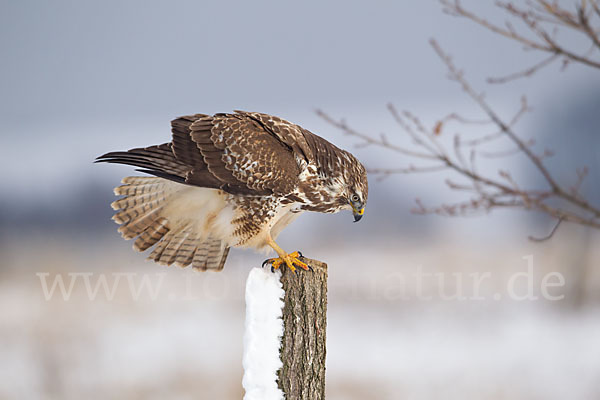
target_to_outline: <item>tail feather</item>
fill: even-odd
[[[160,264],[160,260],[164,251],[166,248],[169,242],[169,237],[167,233],[158,243],[151,253],[147,258],[156,262]]]
[[[167,185],[167,182],[163,179],[152,177],[126,177],[122,179],[123,185],[117,187],[113,190],[115,195],[135,196],[140,196],[147,193],[156,192]]]
[[[208,249],[205,244],[206,243],[200,243],[198,246],[197,250],[193,259],[192,266],[196,269],[202,270],[206,265],[206,261],[208,254]]]
[[[185,241],[186,235],[183,231],[178,231],[180,232],[169,234],[170,237],[166,237],[165,240],[169,239],[168,244],[162,254],[158,261],[159,263],[163,263],[166,265],[170,265],[174,263],[177,257],[180,246]]]
[[[196,255],[193,260],[193,268],[200,270],[205,270],[209,269],[214,270],[222,270],[230,248],[221,241],[217,239],[212,239],[210,238],[202,243],[202,245],[196,253]]]
[[[190,265],[199,270],[222,270],[230,248],[221,240],[210,236],[210,233],[203,232],[204,221],[195,220],[173,210],[178,207],[169,207],[171,201],[177,199],[178,193],[188,187],[161,178],[151,177],[127,177],[122,180],[123,185],[115,188],[115,194],[125,196],[111,203],[112,208],[118,211],[112,218],[121,225],[118,230],[125,239],[131,239],[136,238],[133,245],[134,250],[142,252],[155,246],[147,258],[163,265],[177,265],[183,267]]]
[[[154,202],[157,202],[165,200],[165,196],[160,196],[158,192],[150,192],[143,194],[137,195],[116,200],[111,203],[111,207],[115,210],[122,209],[126,209],[133,208],[139,205],[144,204],[150,204],[154,205]]]
[[[157,208],[151,209],[148,212],[141,214],[135,211],[130,215],[127,215],[123,221],[125,222],[120,222],[120,213],[114,215],[113,218],[118,223],[122,223],[118,230],[121,234],[123,238],[129,240],[139,235],[151,224],[155,222],[156,218],[158,218],[160,213],[160,208]]]
[[[175,264],[181,266],[186,266],[192,263],[195,251],[196,251],[197,247],[195,243],[195,237],[191,240],[189,236],[181,245],[178,252],[175,260]]]
[[[151,247],[159,241],[169,230],[167,226],[168,220],[165,218],[160,217],[145,229],[136,240],[134,243],[134,249],[141,252],[146,250]]]
[[[219,263],[216,269],[214,270],[219,271],[223,269],[230,250],[230,246],[226,246],[222,253]]]
[[[126,198],[124,202],[120,204],[119,209],[124,209],[114,215],[113,218],[117,223],[126,224],[134,220],[147,215],[153,211],[160,209],[161,205],[166,201],[166,197],[153,194],[154,199],[145,201],[137,198]]]

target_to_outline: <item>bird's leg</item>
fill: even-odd
[[[269,233],[267,237],[267,242],[276,252],[279,256],[278,258],[274,258],[268,259],[263,262],[263,266],[270,263],[272,270],[278,269],[284,262],[294,273],[296,271],[296,266],[306,270],[312,269],[306,264],[298,259],[303,255],[298,251],[288,254],[271,238]]]

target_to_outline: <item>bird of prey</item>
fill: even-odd
[[[96,162],[118,163],[138,167],[137,171],[152,175],[144,177],[126,177],[113,192],[123,197],[110,204],[118,212],[112,217],[120,226],[119,231],[125,240],[136,238],[133,248],[143,252],[156,244],[148,258],[164,265],[192,266],[201,270],[222,270],[230,247],[266,250],[273,248],[279,257],[266,260],[275,269],[285,265],[293,271],[297,268],[309,269],[300,252],[287,253],[273,241],[283,229],[305,211],[333,213],[343,210],[353,211],[354,221],[359,221],[363,215],[368,193],[368,186],[365,168],[353,155],[305,129],[278,117],[260,113],[237,111],[211,115],[197,114],[172,120],[172,142],[127,151],[109,152],[97,158]]]

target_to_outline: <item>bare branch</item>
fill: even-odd
[[[577,179],[574,185],[570,188],[570,192],[571,192],[573,196],[579,196],[579,191],[582,184],[589,172],[589,170],[587,166],[586,166],[581,169],[577,169],[576,171]]]
[[[361,133],[352,129],[342,120],[339,121],[335,120],[321,110],[317,110],[317,114],[329,123],[343,131],[347,135],[356,137],[360,139],[363,146],[368,145],[374,145],[392,150],[405,155],[420,158],[436,160],[436,157],[430,154],[422,153],[409,150],[399,146],[394,145],[381,138],[375,139],[370,136]]]
[[[595,68],[600,68],[600,62],[585,54],[577,54],[559,43],[556,37],[558,33],[555,28],[551,34],[543,24],[559,26],[581,33],[595,46],[600,49],[600,36],[597,29],[591,25],[589,13],[585,11],[585,7],[579,6],[574,13],[560,7],[557,2],[550,2],[546,0],[535,0],[535,3],[527,2],[530,8],[522,8],[517,6],[512,2],[496,2],[497,6],[526,26],[534,38],[528,37],[516,30],[509,21],[504,27],[494,24],[482,17],[464,8],[459,0],[439,0],[444,7],[444,11],[451,15],[465,18],[495,33],[524,45],[526,49],[531,49],[544,52],[556,57],[551,60],[547,59],[541,63],[520,73],[511,74],[511,79],[530,75],[555,60],[560,56],[564,57],[570,61],[577,62]],[[594,1],[594,8],[597,12],[598,4]],[[533,69],[531,73],[526,72]]]
[[[459,84],[461,88],[479,108],[486,117],[481,119],[465,118],[455,113],[451,113],[439,119],[430,127],[414,114],[408,111],[399,111],[390,103],[388,109],[400,128],[410,139],[415,148],[399,146],[390,142],[386,135],[373,136],[355,131],[342,120],[336,121],[320,110],[319,115],[331,124],[357,139],[360,146],[374,145],[410,158],[432,161],[431,165],[415,166],[411,164],[403,168],[382,168],[368,169],[369,174],[375,175],[381,180],[395,174],[436,172],[447,171],[461,177],[467,183],[459,183],[449,179],[444,180],[447,186],[468,196],[467,200],[427,208],[418,198],[413,212],[419,214],[434,214],[448,216],[468,216],[486,213],[499,208],[517,208],[544,213],[558,222],[549,234],[543,238],[530,237],[535,241],[546,240],[552,236],[563,221],[600,229],[600,206],[590,204],[579,192],[588,172],[588,167],[576,170],[576,181],[571,185],[563,185],[550,173],[543,160],[554,153],[546,148],[541,154],[534,148],[535,139],[524,140],[515,130],[515,126],[525,113],[531,110],[525,97],[521,98],[519,110],[509,119],[504,120],[469,82],[435,40],[431,40],[431,45],[447,68],[449,78]],[[595,67],[600,67],[600,63],[591,58],[593,50],[598,48],[598,28],[594,28],[591,17],[600,18],[599,0],[590,0],[590,7],[584,0],[574,13],[562,8],[557,3],[544,0],[529,0],[525,2],[528,8],[517,7],[512,2],[497,2],[498,6],[523,24],[529,30],[530,36],[524,36],[509,22],[503,27],[493,24],[462,7],[458,0],[442,0],[448,13],[467,18],[492,31],[522,44],[529,49],[546,52],[550,55],[531,67],[504,77],[488,80],[493,83],[500,83],[526,76],[530,76],[560,58],[565,66],[571,62],[578,62]],[[498,175],[488,175],[479,171],[475,162],[482,157],[502,159],[515,155],[522,155],[527,161],[530,168],[537,171],[545,181],[545,187],[533,188],[519,183],[507,168],[498,171]],[[582,55],[571,52],[557,42],[558,28],[574,30],[584,34],[592,43],[591,50]],[[476,138],[463,139],[463,134],[453,134],[452,149],[448,148],[443,132],[451,122],[461,125],[493,125],[495,130],[490,133],[479,133]],[[508,149],[501,151],[489,149],[488,144],[502,139],[509,141]]]
[[[435,40],[431,40],[430,43],[436,52],[449,69],[451,79],[457,81],[463,89],[480,107],[494,122],[509,139],[514,142],[517,146],[533,164],[545,179],[555,194],[585,210],[593,213],[595,217],[600,217],[600,209],[593,207],[585,201],[574,196],[560,186],[558,184],[544,165],[541,158],[532,152],[528,145],[513,132],[509,125],[502,121],[499,117],[487,103],[482,96],[476,93],[465,79],[462,73],[456,69],[450,57],[446,54],[442,50]]]
[[[490,152],[484,151],[480,151],[481,156],[487,158],[503,158],[508,156],[517,155],[523,152],[522,151],[519,147],[511,149],[500,151]],[[533,146],[536,142],[532,139],[524,143],[528,146]]]
[[[486,82],[493,84],[502,84],[514,80],[526,77],[529,77],[553,62],[560,57],[558,54],[554,54],[544,59],[540,62],[535,64],[532,66],[521,71],[516,72],[502,77],[491,77],[487,78]]]
[[[447,166],[443,165],[436,166],[420,167],[410,165],[405,168],[367,168],[367,172],[371,174],[383,174],[387,175],[396,174],[419,173],[423,173],[436,172],[441,171],[447,169]]]
[[[451,78],[459,83],[464,91],[477,103],[490,118],[525,154],[542,174],[554,191],[559,189],[558,185],[537,156],[531,152],[526,144],[511,130],[509,125],[503,122],[500,118],[485,101],[481,95],[476,93],[464,78],[462,73],[456,69],[449,56],[445,54],[437,42],[432,39],[430,43],[438,55],[446,65],[449,70]]]
[[[554,226],[550,232],[545,236],[540,238],[532,236],[528,236],[529,240],[537,242],[542,242],[550,239],[555,233],[560,225],[564,220],[564,218],[558,218]]]

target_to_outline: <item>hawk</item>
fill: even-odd
[[[300,252],[287,253],[274,241],[283,229],[305,211],[328,213],[349,210],[353,212],[355,222],[362,218],[368,194],[368,186],[365,168],[353,155],[305,129],[278,117],[260,113],[237,111],[210,115],[199,114],[177,118],[171,122],[172,142],[148,147],[105,153],[95,161],[131,165],[152,176],[125,177],[113,193],[123,197],[110,204],[118,212],[112,217],[120,226],[118,230],[125,239],[136,239],[133,248],[141,253],[155,245],[148,258],[164,265],[192,266],[201,270],[223,270],[230,247],[264,250],[273,249],[279,257],[266,260],[274,269],[286,264],[293,272],[297,267],[308,269]]]

